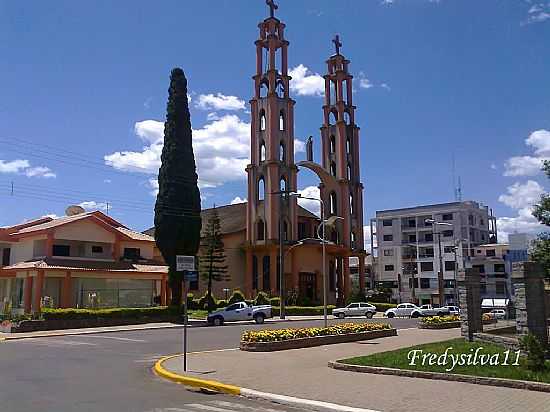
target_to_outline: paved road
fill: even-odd
[[[215,411],[291,411],[293,409],[265,402],[261,403],[222,395],[210,395],[184,390],[181,386],[167,382],[155,376],[151,369],[154,361],[163,355],[181,352],[182,329],[162,329],[138,331],[17,340],[0,343],[0,411],[12,412],[73,411],[167,412],[208,410]],[[189,333],[189,351],[201,351],[236,348],[243,330],[261,328],[253,324],[203,328],[190,328]],[[281,324],[262,325],[262,328],[321,326],[322,320]],[[398,328],[414,327],[417,320],[403,319],[392,319],[391,323]]]

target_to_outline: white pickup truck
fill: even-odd
[[[416,310],[411,313],[411,317],[417,317],[438,316],[443,316],[450,315],[450,309],[447,307],[435,307],[429,304],[426,304],[421,306]]]
[[[254,306],[250,306],[245,302],[237,302],[226,307],[226,308],[215,311],[208,315],[207,320],[209,325],[222,326],[225,322],[236,321],[254,320],[258,324],[262,324],[266,318],[272,318],[271,305]]]

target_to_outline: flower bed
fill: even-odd
[[[419,328],[430,329],[440,329],[457,328],[461,326],[460,316],[456,315],[450,315],[446,316],[433,316],[421,318],[421,319],[418,325]],[[482,324],[488,324],[496,322],[494,318],[487,314],[483,314],[482,319]]]
[[[348,323],[344,324],[335,325],[325,328],[295,328],[255,331],[247,331],[242,334],[240,346],[241,350],[254,351],[272,351],[317,346],[328,344],[348,342],[360,340],[364,340],[397,335],[397,331],[388,324],[382,323]]]

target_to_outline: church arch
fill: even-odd
[[[262,140],[260,144],[260,152],[259,154],[260,162],[264,162],[266,159],[266,146],[264,141]]]
[[[259,124],[260,128],[259,130],[261,131],[265,131],[266,129],[266,114],[264,109],[261,109],[260,114],[260,120]]]
[[[263,176],[259,178],[258,183],[258,201],[261,201],[265,199],[265,182]]]

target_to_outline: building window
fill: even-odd
[[[445,261],[444,263],[445,271],[454,271],[455,269],[455,262],[453,261]]]
[[[331,192],[330,197],[330,215],[336,215],[337,213],[337,197],[335,192]]]
[[[266,159],[266,147],[264,142],[262,141],[260,145],[260,162],[264,162]]]
[[[413,282],[413,278],[409,278],[409,288],[411,289],[413,288],[413,284],[414,284],[414,288],[418,288],[419,284],[418,283],[418,278],[414,278],[414,280]]]
[[[268,256],[264,256],[262,261],[263,271],[263,290],[265,291],[269,291],[270,289],[270,257]]]
[[[444,288],[455,288],[455,280],[453,279],[446,279],[448,280],[444,280]]]
[[[265,196],[265,183],[263,177],[259,179],[258,184],[258,199],[259,201],[264,200]]]
[[[304,222],[298,222],[298,236],[299,240],[307,237],[306,231],[307,229],[306,223]]]
[[[408,227],[411,228],[415,228],[416,226],[416,220],[414,219],[409,219],[408,222]]]
[[[383,226],[392,226],[392,219],[384,219],[382,222]]]
[[[453,253],[454,251],[454,247],[452,246],[444,246],[444,253]]]
[[[384,249],[383,251],[383,255],[386,256],[393,256],[394,254],[394,250],[392,249]]]
[[[351,180],[352,172],[351,166],[348,163],[347,170],[347,179],[350,180]]]
[[[486,249],[486,256],[489,257],[495,257],[496,255],[496,250],[494,249]]]
[[[501,295],[506,293],[505,290],[505,283],[503,282],[497,282],[495,283],[496,289],[496,294],[497,294]]]
[[[434,270],[433,266],[433,262],[421,262],[421,271],[424,272],[430,272]]]
[[[383,238],[384,241],[389,241],[387,242],[393,241],[393,236],[391,235],[384,235]]]
[[[266,118],[265,111],[262,109],[260,113],[260,131],[265,131],[266,129]]]
[[[280,131],[284,131],[286,128],[285,122],[285,118],[284,111],[280,111],[279,124],[279,129]]]
[[[53,256],[70,256],[70,246],[68,245],[57,245],[55,244],[54,243],[52,252]]]
[[[265,227],[264,223],[262,219],[259,219],[257,223],[257,239],[260,240],[264,240],[265,238]]]
[[[334,135],[331,135],[330,138],[330,153],[333,154],[336,152],[336,140]]]
[[[420,288],[425,289],[429,289],[430,287],[430,278],[420,278]]]
[[[385,265],[384,268],[385,271],[393,271],[394,269],[394,265]]]
[[[444,237],[453,237],[454,233],[453,230],[444,230],[442,233]]]
[[[494,264],[494,272],[499,273],[504,273],[505,271],[505,265],[503,264]]]
[[[487,293],[487,287],[486,283],[481,283],[480,286],[480,292],[482,295]]]
[[[473,269],[478,269],[480,274],[484,274],[485,273],[485,269],[484,265],[472,265]]]
[[[353,215],[355,214],[354,207],[353,195],[351,194],[350,193],[349,198],[350,214]]]
[[[448,221],[453,220],[453,214],[451,213],[446,213],[448,214],[443,214],[442,216],[442,220],[444,221]]]
[[[99,246],[95,245],[93,246],[92,247],[92,254],[102,254],[103,252],[103,246]]]
[[[140,249],[138,248],[124,248],[123,256],[125,259],[136,260],[140,259]]]
[[[286,192],[287,188],[286,180],[283,176],[280,180],[280,191],[285,192]]]
[[[480,226],[483,226],[484,224],[484,219],[482,218],[480,218]]]
[[[433,240],[433,233],[428,233],[426,234],[425,235],[425,241],[428,242],[432,242]]]
[[[284,143],[282,142],[281,141],[280,146],[279,160],[284,163],[286,162],[285,147]]]
[[[351,142],[349,138],[347,138],[346,141],[346,150],[348,154],[351,153]]]
[[[473,226],[474,224],[474,217],[473,215],[469,215],[468,218],[468,222],[470,226]]]
[[[258,290],[258,260],[257,256],[253,256],[252,267],[252,287],[254,290]]]
[[[410,242],[408,243],[416,243],[417,241],[416,235],[409,235],[408,241]]]
[[[11,249],[9,248],[4,248],[2,252],[2,266],[8,266],[10,265],[10,261]]]
[[[356,248],[356,236],[354,232],[351,232],[350,238],[351,240],[351,246],[352,248]]]
[[[337,172],[336,168],[336,164],[335,162],[331,162],[330,169],[331,175],[334,177],[336,177]]]

